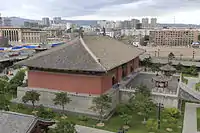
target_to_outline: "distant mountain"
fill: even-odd
[[[63,20],[64,22],[68,22],[82,26],[85,25],[87,26],[92,25],[96,25],[97,24],[97,20]]]
[[[39,20],[32,20],[18,17],[10,17],[12,25],[15,26],[23,26],[25,21],[31,22],[35,22]]]
[[[23,26],[25,21],[32,22],[39,22],[39,20],[34,20],[28,19],[17,17],[10,17],[11,21],[13,26]],[[83,26],[84,25],[96,25],[97,23],[97,21],[95,20],[63,20],[63,22],[68,22],[79,25]]]
[[[40,22],[40,20],[34,20],[28,19],[17,17],[10,17],[13,26],[23,26],[25,21],[34,22]],[[97,20],[63,20],[63,22],[68,22],[82,26],[85,25],[95,25],[97,24]],[[161,23],[163,24],[157,24],[161,27],[175,27],[184,28],[182,27],[187,28],[185,27],[190,28],[200,28],[200,25],[190,24],[167,24]]]

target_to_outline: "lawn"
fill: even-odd
[[[200,82],[195,85],[195,89],[196,91],[200,91]]]
[[[132,119],[130,125],[130,127],[128,133],[148,133],[148,131],[144,124],[142,124],[143,119],[144,118],[136,113],[138,112],[133,112],[132,115]],[[123,126],[123,122],[121,118],[119,116],[115,115],[113,115],[109,120],[105,122],[105,126],[103,128],[99,128],[102,129],[111,131],[116,132],[120,129],[119,128]],[[68,116],[67,114],[67,119],[74,122],[75,123],[79,125],[83,125],[85,126],[97,128],[96,126],[97,122],[97,120],[95,120],[88,118],[88,120],[86,121],[81,121],[80,119],[80,115],[73,115],[69,114]],[[19,110],[18,106],[20,105],[12,104],[10,106],[10,111],[13,111],[26,114],[32,114],[32,111],[33,109],[29,107],[21,108]],[[170,127],[169,126],[168,122],[163,122],[164,118],[161,112],[161,128],[160,132],[165,133],[167,133],[166,128]],[[180,125],[182,126],[182,117],[178,122],[179,124],[174,127],[173,129],[173,133],[180,133],[182,129],[177,127]],[[154,110],[150,116],[152,117],[150,118],[156,119],[157,114]],[[55,119],[59,120],[61,116],[61,114],[56,114],[56,115]]]
[[[183,73],[183,75],[182,73],[183,77],[193,77],[198,78],[199,75],[194,75]]]
[[[197,108],[197,131],[200,131],[200,108]]]

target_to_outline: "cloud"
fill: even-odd
[[[26,0],[17,0],[19,1],[13,0],[0,0],[0,1],[4,5],[0,7],[0,12],[5,16],[19,16],[29,18],[37,19],[41,19],[41,17],[46,17],[60,16],[66,18],[87,18],[91,17],[92,20],[93,18],[100,19],[108,18],[112,19],[125,19],[129,18],[134,17],[153,16],[159,17],[168,16],[172,16],[179,12],[188,12],[192,13],[193,9],[196,13],[200,5],[200,0],[32,0],[34,1]],[[187,16],[191,18],[191,15]]]

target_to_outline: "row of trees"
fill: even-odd
[[[106,112],[110,107],[111,109],[111,97],[110,97],[107,95],[100,95],[99,97],[95,97],[93,100],[93,107],[92,105],[90,109],[91,109],[96,112],[98,113],[100,122],[102,122],[103,118],[106,113]],[[66,105],[71,102],[71,100],[67,93],[61,92],[62,93],[57,93],[55,94],[55,98],[53,100],[55,105],[59,105],[63,108],[62,109],[64,113],[65,107]],[[35,103],[40,100],[40,94],[37,92],[33,90],[31,91],[27,91],[23,97],[22,96],[22,100],[24,103],[31,102],[33,107],[34,109],[35,107]]]

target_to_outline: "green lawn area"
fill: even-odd
[[[197,108],[197,131],[200,131],[200,108]]]
[[[200,91],[200,82],[196,84],[195,89],[196,91]]]
[[[194,77],[198,78],[199,75],[195,75],[187,74],[183,73],[182,75],[185,77]]]
[[[148,133],[148,131],[144,124],[142,124],[143,119],[144,118],[136,113],[138,112],[133,112],[132,115],[132,119],[130,125],[130,127],[128,133]],[[120,129],[119,128],[123,126],[123,122],[121,118],[119,116],[113,115],[109,120],[105,122],[105,126],[102,128],[101,129],[107,130],[111,131],[116,132]],[[98,128],[96,126],[97,122],[98,124],[97,120],[89,119],[87,120],[89,121],[81,121],[80,119],[80,115],[73,115],[69,114],[68,116],[67,114],[67,119],[74,122],[79,125],[83,125],[85,126]],[[18,106],[15,104],[11,104],[10,107],[10,111],[12,111],[27,114],[32,114],[32,110],[34,109],[26,107],[21,109],[18,109]],[[161,128],[160,132],[163,133],[167,133],[166,128],[168,128],[169,127],[168,122],[164,122],[162,116],[162,112],[161,114]],[[182,118],[177,122],[180,123],[173,128],[173,133],[180,133],[182,129],[177,127],[179,126],[178,125],[182,126]],[[150,118],[156,119],[157,114],[156,114],[155,110],[150,116],[152,117]],[[57,113],[55,119],[60,119],[61,115]]]

